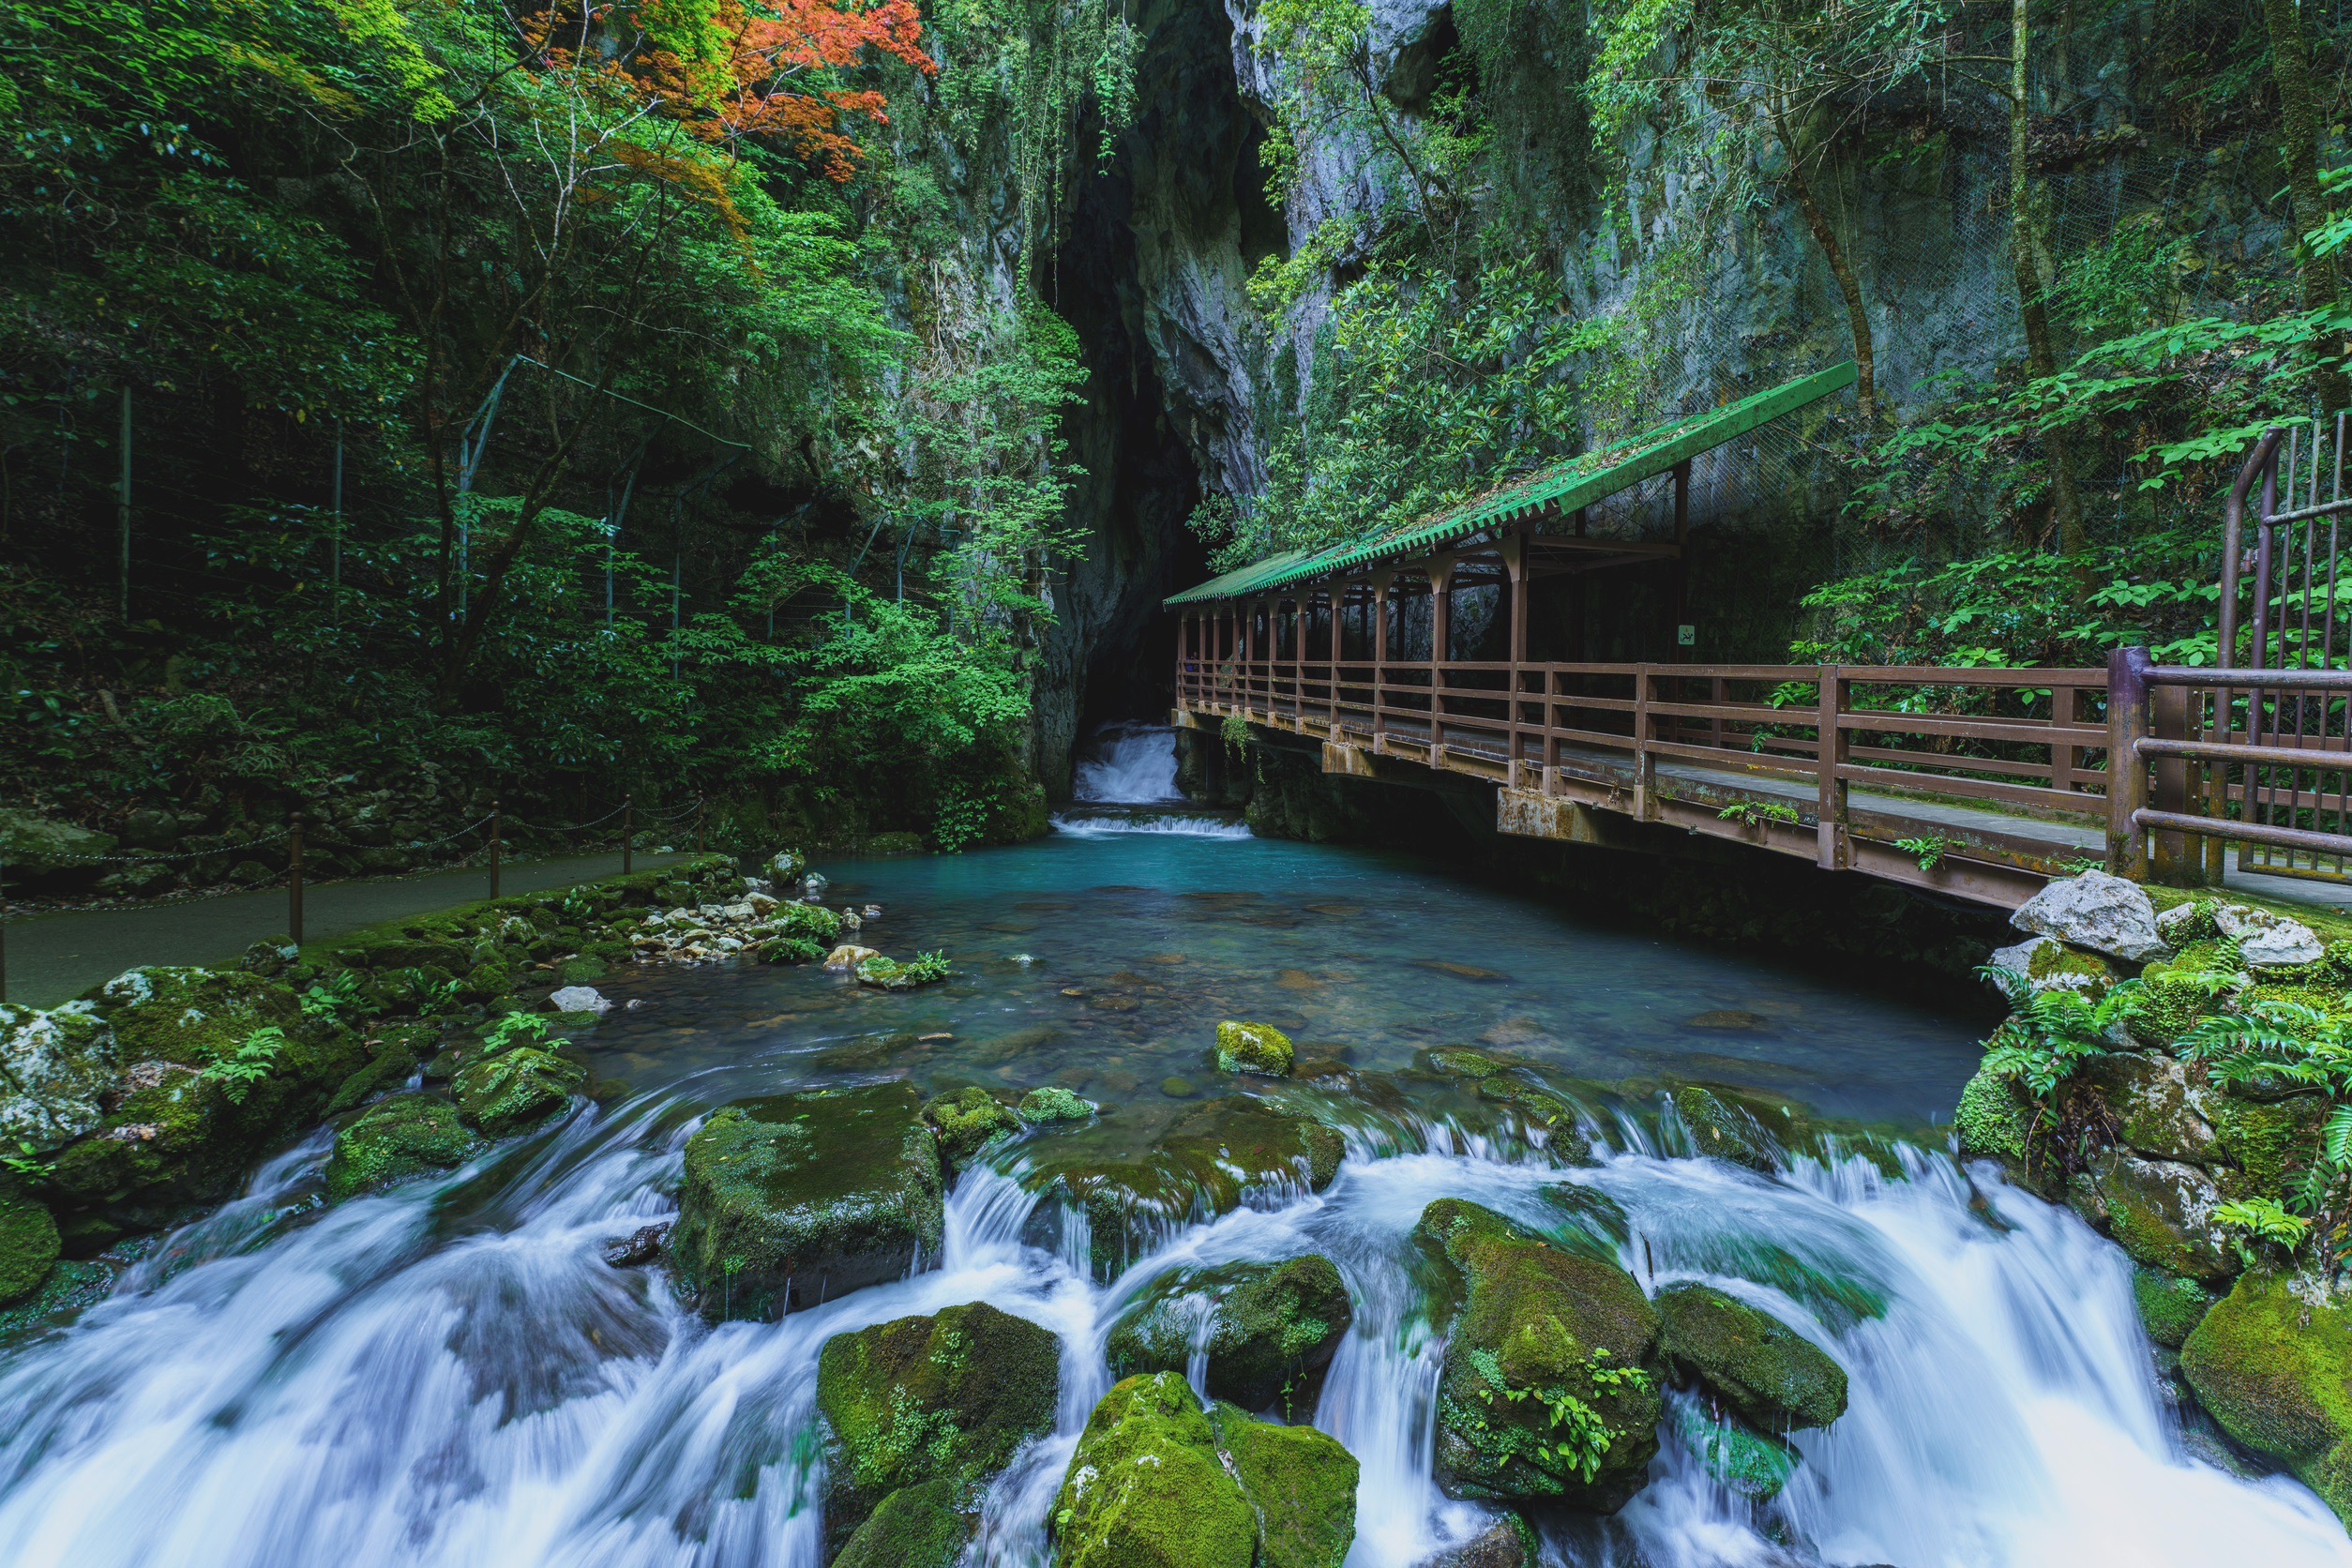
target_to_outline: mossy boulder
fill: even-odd
[[[339,1200],[420,1176],[456,1168],[482,1151],[486,1142],[461,1121],[457,1108],[444,1099],[421,1094],[403,1094],[376,1105],[339,1132],[324,1172],[329,1198]]]
[[[113,836],[21,810],[0,807],[0,857],[12,878],[66,886],[94,881],[107,868],[99,858],[113,853],[118,843]]]
[[[1268,1024],[1226,1020],[1217,1025],[1217,1064],[1221,1071],[1287,1078],[1295,1063],[1295,1049],[1291,1041],[1282,1032]]]
[[[923,1120],[933,1129],[942,1154],[951,1168],[961,1168],[988,1145],[1018,1135],[1024,1123],[1018,1112],[984,1089],[976,1086],[933,1099],[923,1106]]]
[[[2153,1343],[2169,1349],[2179,1350],[2216,1300],[2214,1293],[2196,1282],[2145,1268],[2135,1268],[2133,1280],[2134,1301],[2147,1332]]]
[[[2026,1183],[2039,1161],[2034,1158],[2033,1142],[2036,1110],[2016,1081],[1981,1067],[1964,1086],[1952,1119],[1962,1158],[1969,1160],[1990,1160],[1999,1165],[2012,1181]]]
[[[2217,1135],[2207,1114],[2221,1096],[2190,1080],[2186,1064],[2166,1053],[2117,1051],[2093,1059],[2080,1071],[2080,1079],[2098,1093],[2102,1103],[2115,1119],[2118,1139],[2133,1151],[2149,1158],[2204,1164],[2218,1158]]]
[[[122,1060],[113,1030],[86,1000],[46,1011],[0,1003],[0,1137],[12,1148],[21,1141],[44,1153],[99,1127],[106,1118],[102,1101],[113,1089]]]
[[[2119,1148],[2102,1151],[2088,1168],[2070,1182],[2068,1199],[2090,1222],[2107,1231],[2135,1262],[2176,1275],[2217,1285],[2236,1275],[2240,1267],[2237,1250],[2213,1218],[2224,1199],[2212,1178],[2202,1168],[2179,1162],[2146,1160]]]
[[[2352,1311],[2312,1298],[2317,1291],[2285,1276],[2260,1272],[2247,1274],[2199,1321],[2181,1348],[2182,1373],[2200,1402],[2234,1441],[2288,1465],[2347,1525],[2352,1525]]]
[[[918,1257],[936,1259],[943,1238],[942,1173],[936,1138],[922,1119],[919,1093],[910,1083],[897,1083],[739,1101],[716,1112],[687,1143],[672,1250],[706,1317],[770,1317],[791,1304],[807,1304],[905,1275]]]
[[[939,1479],[889,1493],[848,1540],[830,1568],[957,1568],[973,1531],[973,1516],[957,1509],[957,1491],[950,1483]]]
[[[1715,1416],[1696,1399],[1678,1398],[1669,1405],[1664,1427],[1719,1483],[1735,1494],[1761,1503],[1779,1496],[1801,1460],[1792,1447],[1733,1418]]]
[[[1835,1361],[1795,1331],[1754,1306],[1711,1286],[1681,1282],[1659,1290],[1651,1302],[1661,1318],[1661,1352],[1677,1378],[1705,1387],[1743,1421],[1769,1432],[1830,1425],[1846,1411],[1848,1378]]]
[[[1343,1278],[1329,1259],[1311,1255],[1276,1264],[1242,1264],[1171,1274],[1122,1317],[1108,1335],[1106,1349],[1114,1376],[1124,1377],[1151,1371],[1186,1371],[1195,1343],[1206,1346],[1206,1384],[1210,1395],[1253,1411],[1276,1410],[1286,1422],[1304,1421],[1314,1411],[1324,1372],[1352,1320],[1352,1307]]]
[[[430,1023],[391,1024],[366,1044],[371,1054],[368,1062],[346,1078],[324,1106],[324,1114],[331,1117],[348,1111],[403,1086],[439,1048],[439,1029]]]
[[[587,1082],[587,1070],[550,1050],[532,1047],[516,1047],[474,1062],[458,1072],[450,1085],[461,1119],[493,1139],[507,1137],[535,1125],[562,1110]]]
[[[243,971],[218,971],[181,967],[150,967],[131,970],[98,988],[89,998],[114,1032],[121,1062],[157,1061],[201,1068],[234,1053],[255,1030],[270,1026],[290,1029],[300,1021],[299,1004],[290,987]]]
[[[2290,1177],[2309,1160],[2333,1104],[2325,1094],[2298,1093],[2259,1099],[2236,1092],[2207,1096],[2218,1150],[2241,1173],[2229,1196],[2278,1196],[2285,1190]]]
[[[1056,1086],[1046,1086],[1029,1091],[1019,1102],[1018,1112],[1022,1121],[1029,1123],[1046,1123],[1057,1122],[1081,1121],[1095,1114],[1099,1107],[1067,1089]]]
[[[1457,1545],[1447,1548],[1424,1560],[1418,1568],[1536,1568],[1541,1559],[1541,1545],[1532,1529],[1517,1512],[1506,1511],[1480,1534]]]
[[[1437,1470],[1440,1484],[1451,1495],[1490,1500],[1544,1500],[1591,1512],[1614,1513],[1638,1490],[1655,1448],[1661,1405],[1655,1359],[1660,1319],[1631,1275],[1601,1258],[1558,1246],[1509,1218],[1460,1199],[1440,1199],[1425,1208],[1415,1231],[1460,1304],[1450,1332],[1439,1396]]]
[[[15,1177],[0,1172],[0,1307],[18,1302],[38,1291],[58,1260],[62,1249],[59,1230],[50,1209],[27,1194]]]
[[[891,1492],[928,1483],[946,1483],[952,1507],[967,1508],[1023,1442],[1051,1429],[1059,1385],[1059,1344],[1053,1333],[984,1304],[947,1308],[935,1316],[901,1319],[828,1339],[820,1353],[817,1403],[830,1435],[826,1532],[837,1542],[863,1524]]]
[[[1590,1139],[1582,1128],[1582,1113],[1576,1105],[1523,1072],[1512,1071],[1488,1076],[1476,1082],[1476,1093],[1481,1099],[1510,1107],[1530,1126],[1545,1133],[1547,1152],[1562,1164],[1576,1166],[1595,1164]]]
[[[1769,1174],[1778,1164],[1772,1139],[1758,1117],[1735,1097],[1718,1090],[1694,1085],[1675,1090],[1672,1102],[1697,1153]]]
[[[1336,1441],[1310,1427],[1285,1427],[1254,1421],[1228,1405],[1204,1410],[1181,1375],[1164,1372],[1122,1380],[1097,1406],[1077,1448],[1052,1515],[1056,1568],[1341,1568],[1353,1537],[1357,1463]]]

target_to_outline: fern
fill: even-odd
[[[253,1084],[265,1080],[289,1042],[281,1027],[272,1025],[254,1030],[234,1052],[220,1057],[203,1070],[202,1078],[219,1084],[224,1096],[234,1104],[242,1104]]]

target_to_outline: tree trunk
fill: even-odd
[[[2324,128],[2313,81],[2308,38],[2297,0],[2263,0],[2274,80],[2280,94],[2282,119],[2282,154],[2288,174],[2296,229],[2300,234],[2319,228],[2329,217],[2329,204],[2319,181],[2319,143]],[[2335,303],[2339,282],[2331,261],[2299,244],[2298,249],[2303,308],[2318,310]],[[2343,370],[2331,366],[2320,373],[2318,389],[2324,410],[2343,409],[2351,398]]]
[[[2010,99],[2010,161],[2013,259],[2028,350],[2028,372],[2037,380],[2056,373],[2056,358],[2045,301],[2055,278],[2030,178],[2029,111],[2028,74],[2029,38],[2028,0],[2013,0],[2012,78]],[[2073,476],[2070,434],[2060,429],[2040,432],[2050,468],[2053,511],[2062,554],[2084,554],[2088,546]]]
[[[1864,432],[1876,430],[1875,356],[1872,333],[1859,282],[1847,256],[1813,193],[1795,147],[1784,125],[1779,134],[1791,161],[1786,182],[1831,269],[1846,305],[1857,369],[1858,408]]]

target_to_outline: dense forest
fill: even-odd
[[[10,809],[190,859],[113,871],[105,894],[272,875],[287,812],[324,820],[323,871],[399,868],[500,797],[520,821],[587,821],[633,796],[651,816],[704,802],[719,846],[913,832],[944,850],[1040,832],[1078,719],[1147,709],[1158,670],[1150,611],[1187,574],[1431,509],[1615,436],[1846,356],[1861,366],[1859,396],[1758,457],[1756,492],[1716,554],[1737,582],[1705,636],[1740,656],[2023,663],[2094,660],[2126,639],[2209,659],[2216,493],[2266,421],[2344,404],[2345,34],[2336,17],[2286,1],[1981,6],[1948,0],[1638,0],[1637,4],[945,0],[936,8],[690,0],[544,9],[487,0],[50,0],[0,15],[0,795]]]

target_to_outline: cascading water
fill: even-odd
[[[1249,837],[1248,828],[1233,821],[1183,809],[1190,805],[1179,787],[1175,731],[1169,727],[1137,721],[1115,721],[1100,726],[1089,739],[1086,751],[1076,762],[1074,780],[1075,809],[1053,818],[1056,830],[1079,837],[1148,833],[1237,838]]]
[[[1850,1408],[1832,1427],[1793,1435],[1805,1460],[1779,1501],[1762,1508],[1729,1494],[1669,1439],[1638,1498],[1611,1520],[1550,1526],[1549,1560],[1590,1568],[2048,1568],[2352,1564],[2343,1527],[2289,1479],[2242,1480],[2209,1463],[2161,1392],[2120,1254],[2071,1214],[1932,1153],[1796,1160],[1777,1178],[1688,1154],[1695,1143],[1658,1100],[1636,1099],[1591,1127],[1602,1162],[1571,1169],[1412,1093],[1321,1095],[1319,1115],[1347,1133],[1349,1153],[1325,1191],[1271,1190],[1214,1222],[1178,1224],[1114,1280],[1091,1277],[1082,1226],[1042,1249],[1024,1140],[957,1181],[935,1268],[773,1321],[704,1325],[652,1270],[609,1267],[603,1244],[671,1216],[686,1138],[710,1106],[746,1093],[893,1073],[986,1078],[996,1039],[1018,1042],[1017,1080],[1074,1079],[1123,1118],[1150,1119],[1153,1081],[1188,1066],[1157,1051],[1189,1016],[1296,1017],[1300,1040],[1354,1040],[1355,1072],[1397,1086],[1415,1045],[1477,1038],[1625,1078],[1677,1052],[1711,1073],[1814,1071],[1874,1118],[1951,1100],[1965,1061],[1917,1086],[1869,1078],[1864,1065],[1894,1059],[1916,1076],[1965,1046],[1966,1030],[1724,958],[1605,932],[1375,858],[1290,845],[1138,837],[841,868],[888,906],[891,941],[952,946],[966,977],[904,999],[761,965],[609,981],[651,1003],[592,1037],[606,1068],[661,1085],[609,1111],[590,1108],[454,1175],[327,1207],[318,1200],[324,1136],[273,1160],[244,1198],[167,1238],[72,1323],[0,1349],[0,1561],[11,1568],[821,1568],[825,1462],[814,1404],[818,1350],[832,1334],[978,1300],[1047,1326],[1062,1346],[1057,1425],[993,1483],[967,1565],[1044,1568],[1055,1498],[1086,1418],[1111,1382],[1105,1341],[1123,1309],[1173,1269],[1320,1253],[1337,1265],[1355,1307],[1313,1418],[1361,1463],[1353,1568],[1409,1568],[1485,1528],[1485,1510],[1443,1497],[1432,1472],[1441,1331],[1427,1319],[1410,1231],[1430,1200],[1462,1196],[1540,1228],[1559,1223],[1546,1188],[1582,1183],[1616,1200],[1631,1225],[1619,1259],[1647,1288],[1701,1279],[1761,1305],[1828,1350],[1850,1375]],[[1439,931],[1484,961],[1419,968]],[[1726,1036],[1721,1007],[1737,998],[1756,1018]]]

